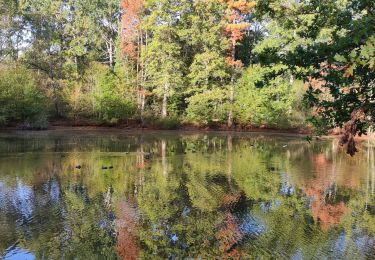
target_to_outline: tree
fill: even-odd
[[[272,1],[264,0],[258,2],[258,11],[274,20],[283,29],[280,35],[285,44],[269,46],[263,49],[261,53],[263,63],[269,66],[276,63],[283,63],[299,78],[305,82],[308,88],[306,96],[307,102],[315,109],[316,115],[311,119],[320,129],[324,130],[335,127],[343,127],[342,144],[347,144],[347,153],[353,156],[357,150],[353,139],[356,134],[366,134],[369,127],[374,125],[375,107],[374,85],[375,79],[375,54],[374,50],[375,38],[374,33],[375,29],[374,2],[365,0],[346,1],[338,0],[326,2],[318,1],[300,2],[296,3],[291,1]]]
[[[147,1],[147,8],[150,15],[145,18],[144,24],[145,30],[152,31],[152,37],[149,41],[147,48],[147,52],[143,52],[143,59],[147,61],[147,84],[152,92],[161,102],[160,114],[163,119],[167,117],[168,113],[168,100],[175,90],[182,85],[182,68],[181,49],[178,35],[176,31],[181,20],[180,14],[184,10],[184,6],[173,0],[165,0],[161,1]]]
[[[173,37],[168,29],[160,29],[160,31],[154,33],[154,37],[150,43],[148,53],[149,57],[155,57],[149,64],[149,73],[150,81],[148,83],[154,94],[162,99],[161,110],[161,117],[166,118],[168,114],[168,99],[178,87],[182,85],[182,77],[181,68],[182,64],[180,60],[180,47],[174,42]]]
[[[185,33],[187,39],[187,44],[191,50],[192,61],[190,62],[187,77],[189,81],[189,86],[186,90],[186,101],[188,105],[186,110],[187,118],[193,122],[200,124],[210,124],[214,122],[222,123],[225,116],[227,100],[225,88],[230,79],[230,74],[229,67],[225,60],[225,56],[228,51],[227,39],[223,33],[224,26],[223,17],[223,7],[218,1],[198,1],[192,7],[191,15],[188,18]]]
[[[36,128],[43,129],[47,127],[47,123],[48,103],[45,93],[38,87],[37,82],[33,79],[33,75],[31,71],[21,66],[12,66],[14,67],[0,68],[0,125],[5,125],[9,122],[13,122],[20,123],[23,127],[30,128]]]
[[[71,71],[72,66],[66,66],[67,57],[66,52],[69,48],[71,38],[65,32],[66,16],[61,12],[63,1],[41,0],[35,1],[26,1],[23,5],[24,16],[30,29],[30,42],[29,47],[25,50],[21,60],[25,64],[30,68],[46,76],[45,85],[48,90],[51,94],[52,103],[54,104],[54,116],[62,116],[63,107],[60,94],[62,89],[62,85],[60,80],[64,78],[66,72],[69,76],[77,70]]]
[[[132,59],[139,59],[139,52],[141,47],[139,39],[142,35],[140,25],[141,19],[140,14],[143,8],[143,0],[132,1],[126,0],[121,0],[121,6],[123,9],[123,13],[121,21],[121,32],[122,50],[125,55]]]
[[[105,1],[97,0],[90,4],[92,13],[94,14],[91,19],[93,19],[96,31],[94,35],[100,39],[102,44],[100,45],[102,52],[99,60],[104,60],[110,67],[113,70],[116,63],[115,57],[117,52],[116,48],[118,45],[117,41],[120,34],[121,9],[120,4],[120,0],[111,0]],[[105,53],[107,55],[102,55]]]
[[[134,1],[122,0],[121,5],[124,11],[121,22],[121,43],[122,51],[125,56],[128,63],[132,66],[135,71],[135,83],[132,84],[136,86],[138,111],[140,115],[142,123],[143,125],[143,116],[145,107],[146,91],[144,86],[146,75],[146,67],[147,61],[141,58],[144,56],[142,52],[143,51],[147,52],[148,42],[148,36],[147,31],[144,31],[141,26],[142,19],[141,15],[144,8],[143,0]]]
[[[0,0],[0,21],[1,19],[0,28],[0,60],[18,60],[20,52],[24,47],[27,36],[27,24],[24,18],[24,14],[19,2],[15,0]]]
[[[228,113],[228,128],[231,128],[233,124],[233,107],[235,93],[234,84],[235,78],[238,73],[238,69],[242,67],[243,65],[241,61],[236,59],[236,47],[239,41],[243,39],[245,31],[250,25],[245,19],[250,14],[251,10],[255,7],[256,3],[253,1],[249,2],[246,0],[220,0],[225,7],[225,18],[226,22],[225,31],[230,43],[230,56],[227,57],[227,62],[232,68],[232,75],[231,82],[229,88],[229,99],[230,105]]]

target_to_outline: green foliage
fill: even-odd
[[[183,65],[181,47],[179,43],[178,26],[178,19],[175,17],[184,9],[182,5],[175,5],[174,1],[167,0],[157,1],[146,1],[147,7],[150,13],[150,16],[145,16],[143,22],[146,29],[152,32],[153,36],[147,45],[147,49],[142,54],[142,60],[147,63],[147,67],[148,79],[145,84],[156,99],[160,105],[160,114],[163,119],[168,115],[168,106],[170,97],[174,95],[176,91],[181,90],[183,83]]]
[[[211,125],[223,123],[225,121],[227,114],[227,105],[226,94],[225,90],[217,89],[212,90],[208,90],[198,94],[191,96],[188,100],[189,105],[186,111],[186,118],[188,121],[203,125]]]
[[[195,55],[194,60],[190,67],[190,72],[188,76],[190,80],[191,87],[188,89],[188,93],[200,93],[206,90],[211,90],[217,88],[223,87],[223,83],[228,82],[229,74],[229,69],[224,58],[220,53],[213,51],[207,51]]]
[[[375,69],[374,5],[373,1],[363,0],[305,1],[259,0],[252,14],[241,10],[252,1],[224,1],[152,0],[138,1],[60,0],[10,1],[0,0],[0,60],[16,62],[39,72],[31,77],[35,80],[43,79],[39,87],[46,93],[53,111],[45,111],[45,118],[49,115],[54,118],[64,117],[73,120],[87,119],[91,121],[115,124],[134,118],[150,125],[162,125],[171,118],[179,116],[189,123],[205,125],[228,124],[231,128],[232,123],[250,126],[265,126],[279,128],[304,126],[314,123],[317,131],[322,132],[328,128],[342,126],[356,114],[360,116],[354,122],[354,133],[365,133],[373,124],[375,116],[373,88],[374,88]],[[21,120],[9,118],[3,111],[0,121]],[[232,5],[237,5],[235,14],[228,16]],[[237,14],[240,21],[231,21]],[[307,90],[305,100],[301,95]],[[311,112],[304,105],[312,106]],[[236,24],[229,25],[229,20]]]
[[[305,98],[311,106],[317,108],[317,116],[322,118],[314,121],[318,122],[325,121],[325,128],[340,127],[351,121],[351,135],[366,133],[368,127],[374,124],[374,99],[373,90],[375,81],[374,61],[375,57],[374,46],[375,21],[374,10],[375,6],[374,1],[361,0],[349,1],[338,0],[330,1],[309,1],[293,2],[261,0],[258,4],[258,12],[263,16],[273,20],[269,25],[269,35],[257,49],[261,63],[271,66],[278,64],[284,64],[300,79],[310,84]]]
[[[22,124],[28,128],[46,128],[47,124],[48,105],[45,93],[37,86],[32,72],[21,66],[12,66],[14,65],[0,68],[0,124],[5,125],[11,122],[16,122]]]
[[[69,116],[74,119],[78,119],[82,118],[98,120],[100,122],[114,124],[126,121],[135,113],[135,107],[132,101],[132,95],[123,88],[123,80],[116,73],[112,71],[106,66],[96,63],[91,63],[84,76],[81,81],[66,82],[68,87],[64,95],[69,108]]]
[[[92,73],[95,73],[94,80],[94,94],[96,102],[94,108],[94,113],[97,114],[99,119],[106,122],[115,123],[129,119],[135,112],[135,107],[131,99],[131,96],[129,92],[127,93],[123,86],[123,80],[105,66],[97,66],[97,70]]]
[[[115,124],[128,119],[134,114],[134,104],[127,100],[118,96],[114,92],[109,92],[97,98],[98,104],[95,112],[99,115],[99,119],[110,123]]]
[[[292,127],[299,127],[304,124],[305,114],[302,104],[302,99],[303,91],[301,82],[297,81],[291,84],[287,78],[287,74],[268,81],[266,86],[263,86],[266,76],[271,72],[269,68],[254,65],[247,70],[244,74],[238,85],[238,94],[235,106],[236,118],[239,124],[256,126],[279,127],[283,128]],[[275,67],[271,70],[277,70]]]

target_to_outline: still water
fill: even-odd
[[[365,140],[360,146],[360,153],[353,158],[348,157],[334,139],[306,142],[302,137],[268,134],[154,132],[94,131],[73,131],[65,132],[61,130],[35,133],[0,133],[0,258],[11,259],[209,259],[217,258],[272,259],[375,259],[375,148]]]

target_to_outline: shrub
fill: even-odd
[[[65,99],[69,105],[70,110],[69,114],[69,118],[80,119],[84,118],[112,124],[116,124],[132,117],[135,112],[135,105],[132,101],[132,96],[127,93],[124,87],[123,77],[117,75],[108,68],[110,67],[97,63],[91,63],[82,79],[66,82]]]
[[[116,124],[120,121],[126,120],[134,114],[135,108],[134,104],[130,102],[130,100],[125,99],[121,97],[115,93],[107,93],[101,95],[97,97],[97,106],[95,110],[98,114],[99,119],[107,123]]]
[[[292,85],[289,80],[282,76],[277,77],[271,81],[264,80],[264,75],[267,68],[263,68],[259,66],[254,66],[246,71],[237,86],[237,92],[235,106],[235,118],[238,123],[245,125],[260,126],[264,125],[270,127],[281,128],[298,127],[304,125],[307,113],[306,109],[302,106],[303,92],[302,82],[295,81]]]
[[[226,91],[221,89],[214,89],[216,90],[211,90],[200,93],[193,96],[188,99],[188,106],[186,112],[186,119],[199,125],[212,125],[217,123],[221,123],[225,122],[228,113],[226,99]]]
[[[135,112],[135,104],[132,102],[130,93],[125,91],[123,79],[117,75],[108,68],[108,67],[98,64],[94,64],[93,68],[96,72],[93,78],[94,86],[93,90],[96,102],[94,108],[95,112],[98,116],[99,120],[106,122],[115,124],[115,123],[129,119]]]
[[[5,125],[12,122],[28,125],[32,128],[46,128],[48,124],[48,102],[45,94],[36,84],[33,75],[31,71],[21,66],[7,66],[0,69],[0,124]]]

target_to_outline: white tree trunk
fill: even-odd
[[[229,98],[230,105],[229,103],[228,121],[227,124],[228,128],[232,128],[233,124],[233,111],[234,95],[234,84],[233,79],[230,87]]]
[[[169,88],[168,84],[165,84],[163,93],[162,110],[161,116],[163,119],[167,117],[167,110],[168,94]]]
[[[109,60],[109,64],[111,69],[113,69],[114,62],[113,55],[114,51],[113,53],[113,40],[111,39],[110,38],[108,50]]]

